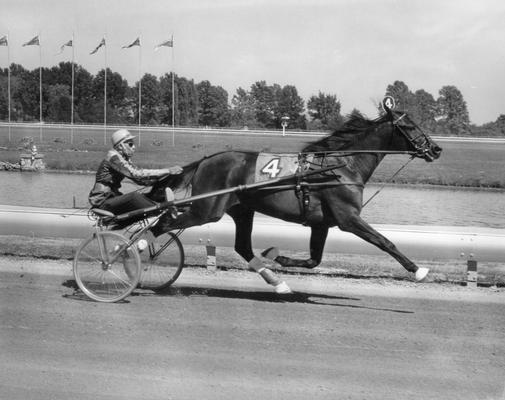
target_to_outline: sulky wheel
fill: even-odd
[[[175,282],[181,273],[184,266],[184,252],[183,247],[177,235],[171,232],[167,232],[159,236],[149,243],[147,248],[143,250],[140,254],[142,265],[141,277],[139,287],[159,291],[167,288]]]
[[[127,247],[129,242],[125,237],[115,232],[103,231],[95,233],[81,244],[76,253],[73,264],[74,277],[78,286],[89,298],[101,302],[116,302],[125,298],[136,288],[140,278],[140,257],[135,246]]]

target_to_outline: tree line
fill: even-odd
[[[18,64],[10,65],[11,121],[38,121],[40,110],[39,73],[42,73],[42,120],[46,122],[69,123],[72,106],[72,68],[74,68],[74,110],[73,117],[75,123],[104,123],[104,79],[107,78],[106,120],[108,124],[135,125],[139,120],[139,92],[141,93],[141,125],[172,125],[172,118],[176,126],[199,126],[259,129],[281,129],[283,120],[288,117],[288,129],[329,131],[339,127],[345,119],[341,112],[341,104],[336,95],[321,92],[310,97],[305,104],[294,85],[267,84],[264,80],[256,82],[248,89],[239,87],[230,99],[226,90],[205,80],[200,82],[170,73],[159,77],[146,73],[140,78],[141,91],[137,82],[131,87],[119,73],[103,69],[94,76],[80,65],[73,65],[69,62],[61,62],[55,67],[29,70]],[[436,97],[422,89],[412,92],[404,82],[396,81],[386,87],[385,94],[394,96],[398,108],[409,112],[421,127],[440,135],[458,135],[505,136],[505,115],[500,115],[496,121],[480,126],[470,124],[467,106],[462,94],[455,86],[443,86]],[[8,68],[0,69],[0,120],[8,120]],[[172,117],[172,99],[174,99],[174,114]],[[378,113],[383,111],[378,103]],[[352,113],[361,112],[355,108]],[[172,78],[174,83],[172,92]]]

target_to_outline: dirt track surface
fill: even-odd
[[[0,356],[0,398],[12,400],[45,399],[425,399],[505,399],[505,290],[376,280],[355,280],[336,278],[285,276],[296,294],[281,300],[256,274],[240,271],[211,273],[201,269],[186,269],[170,293],[162,296],[143,290],[119,304],[104,304],[89,301],[73,291],[70,262],[0,256],[1,351]]]

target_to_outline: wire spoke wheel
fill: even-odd
[[[184,266],[184,252],[183,247],[178,237],[173,232],[167,232],[157,237],[153,242],[149,243],[148,247],[140,253],[141,263],[141,276],[139,285],[141,288],[159,291],[167,288],[175,282],[181,273]]]
[[[73,264],[73,270],[76,283],[86,296],[100,302],[115,302],[124,299],[137,287],[140,277],[140,258],[135,246],[128,247],[128,240],[123,236],[114,232],[102,231],[94,234],[83,242],[76,252]]]

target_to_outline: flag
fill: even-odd
[[[36,36],[29,41],[23,44],[22,46],[39,45],[40,45],[39,38],[40,37]]]
[[[74,41],[70,40],[64,44],[60,47],[60,49],[59,53],[56,54],[61,54],[64,50],[65,46],[73,47],[71,46],[73,46],[73,42]]]
[[[4,36],[0,38],[0,46],[8,46],[8,41],[7,36]]]
[[[156,46],[154,50],[156,51],[160,49],[162,47],[173,47],[173,39],[171,39],[164,42],[163,42]]]
[[[105,38],[102,38],[102,39],[98,46],[91,52],[89,53],[91,54],[95,54],[103,45],[104,47],[106,43],[105,42]]]
[[[128,45],[122,46],[123,49],[128,48],[130,48],[134,46],[141,46],[140,40],[139,36],[135,41]]]

